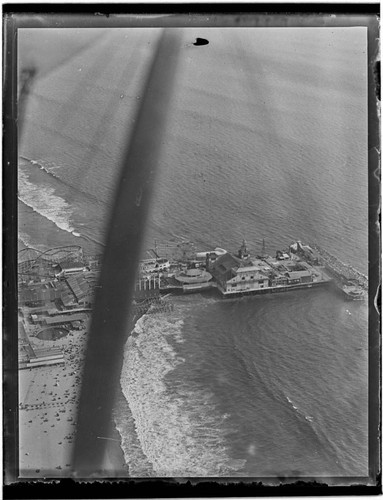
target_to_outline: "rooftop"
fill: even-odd
[[[87,319],[87,315],[83,313],[79,313],[77,314],[73,314],[72,316],[68,315],[61,315],[50,317],[45,318],[46,325],[47,324],[53,324],[68,323],[74,321],[78,321],[85,320]]]
[[[217,280],[224,281],[231,278],[233,275],[233,270],[237,269],[243,265],[241,260],[235,257],[228,253],[226,253],[218,258],[209,268],[209,270],[211,273]]]
[[[258,271],[262,270],[262,267],[253,265],[254,266],[251,266],[239,267],[236,271],[237,274],[242,273]]]
[[[62,270],[75,269],[81,269],[81,271],[84,267],[84,264],[80,262],[73,262],[63,261],[65,262],[60,262],[59,266],[60,266]]]
[[[297,279],[306,276],[311,276],[311,272],[308,270],[304,270],[300,271],[291,271],[287,273],[290,278],[293,279]]]
[[[209,281],[212,277],[212,275],[208,272],[203,270],[197,269],[188,269],[186,272],[178,274],[175,278],[178,281],[182,283],[188,284],[193,283],[200,283]]]

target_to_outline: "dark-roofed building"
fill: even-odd
[[[61,294],[60,289],[56,287],[56,285],[50,282],[42,284],[37,284],[33,286],[20,288],[19,293],[18,299],[20,304],[22,305],[30,303],[31,304],[51,302],[59,298]]]
[[[289,284],[302,283],[308,283],[313,281],[312,273],[308,270],[303,270],[301,271],[292,271],[285,273],[286,277],[288,278],[288,282]]]
[[[257,265],[257,263],[248,261],[249,265],[245,265],[232,269],[232,277],[218,287],[221,292],[226,296],[227,296],[245,293],[251,293],[269,288],[269,277],[267,274],[269,267],[264,265]]]
[[[88,283],[83,276],[71,276],[66,279],[67,283],[74,295],[78,303],[82,304],[89,301],[90,289]]]
[[[77,304],[76,299],[76,298],[71,289],[68,285],[66,281],[64,281],[60,283],[60,298],[65,307],[70,307]]]
[[[235,270],[242,266],[242,261],[228,253],[226,253],[218,258],[215,262],[208,264],[208,270],[219,284],[223,285],[235,275]]]
[[[60,324],[71,323],[77,321],[84,321],[88,319],[87,315],[83,313],[76,313],[78,314],[68,315],[61,315],[49,317],[44,318],[44,322],[48,325],[56,325]]]

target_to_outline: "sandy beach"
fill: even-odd
[[[65,360],[65,365],[57,365],[19,370],[19,451],[20,477],[31,478],[48,477],[68,477],[74,475],[71,462],[76,428],[76,416],[81,384],[81,370],[83,365],[87,334],[86,330],[77,331],[73,330],[65,337],[54,341],[50,340],[41,340],[35,337],[31,339],[32,345],[37,348],[48,347],[56,347],[62,350]],[[105,460],[105,473],[109,478],[128,474],[119,441],[119,435],[116,430],[108,439],[108,447]]]
[[[67,336],[54,340],[42,340],[34,336],[27,335],[34,349],[57,348],[61,350],[66,364],[39,367],[19,370],[19,474],[21,478],[70,477],[75,475],[71,464],[76,430],[76,418],[81,386],[81,371],[83,366],[88,332],[88,325],[85,329],[70,330]],[[121,439],[112,420],[110,434],[107,438],[104,465],[105,477],[128,477],[128,471],[120,445]],[[18,237],[18,250],[29,248],[22,239]],[[38,330],[27,321],[27,333]],[[52,223],[48,220],[43,222],[47,227],[43,229],[48,232]],[[94,253],[100,253],[100,248],[94,245],[91,249]],[[27,210],[28,214],[34,219],[36,214]],[[53,246],[59,246],[61,242],[57,239]]]

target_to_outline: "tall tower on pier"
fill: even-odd
[[[244,238],[241,246],[238,252],[238,257],[242,259],[245,259],[249,257],[250,255],[247,249],[247,244],[245,239]]]
[[[263,258],[267,257],[265,242],[265,240],[263,237],[262,244],[261,257]]]

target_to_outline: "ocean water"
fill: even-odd
[[[145,236],[145,246],[153,247],[153,239],[164,242],[184,238],[194,241],[199,250],[223,247],[235,251],[245,237],[252,252],[260,251],[263,237],[270,255],[297,239],[317,243],[362,272],[367,274],[367,120],[366,31],[362,29],[316,29],[184,29],[180,38],[181,48],[162,152],[158,159],[157,181]],[[115,418],[130,476],[247,476],[251,477],[300,476],[367,476],[368,369],[367,304],[349,303],[329,288],[275,295],[222,301],[215,293],[171,298],[175,306],[173,313],[142,316],[126,344]],[[25,244],[38,248],[78,243],[91,253],[102,248],[121,157],[134,124],[134,118],[159,30],[103,30],[21,30],[20,61],[24,65],[29,44],[51,45],[61,55],[60,63],[42,69],[29,98],[19,150],[19,238]],[[209,45],[198,47],[191,45],[197,35],[209,39]]]

